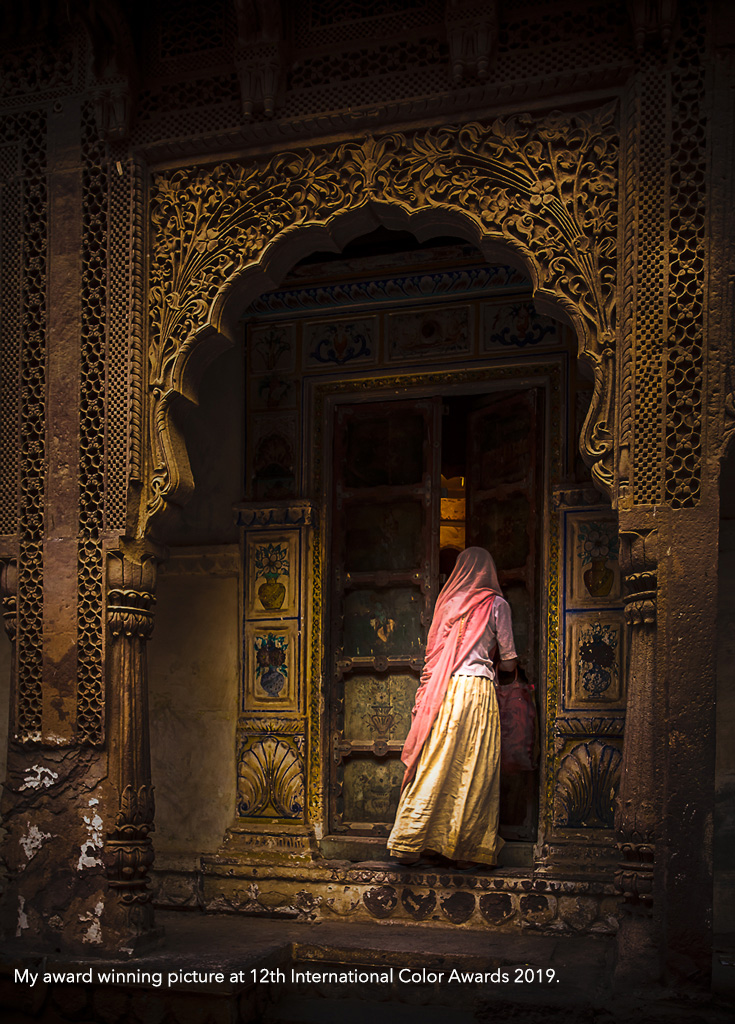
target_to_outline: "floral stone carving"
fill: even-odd
[[[612,485],[612,371],[617,242],[618,131],[616,106],[573,114],[515,115],[486,124],[476,123],[391,134],[276,155],[267,161],[181,169],[159,173],[153,180],[151,202],[153,241],[150,276],[150,436],[153,456],[148,491],[148,516],[158,513],[167,501],[183,501],[193,485],[168,412],[194,381],[185,371],[193,352],[208,344],[215,347],[227,327],[225,312],[230,295],[243,294],[245,277],[261,267],[264,280],[276,243],[301,228],[324,237],[341,217],[368,209],[373,219],[417,218],[446,226],[448,214],[457,216],[475,240],[510,248],[526,260],[536,284],[536,296],[553,300],[574,322],[582,351],[595,372],[594,396],[582,435],[582,448],[598,483],[609,491]]]

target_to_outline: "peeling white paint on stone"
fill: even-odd
[[[41,848],[45,841],[52,838],[52,834],[43,833],[38,827],[27,822],[28,828],[26,834],[20,837],[19,842],[29,862]]]
[[[25,906],[25,898],[19,895],[18,900],[19,900],[18,911],[18,919],[16,931],[16,937],[20,938],[22,935],[22,931],[29,928],[29,922],[24,910]]]
[[[87,829],[88,837],[80,848],[80,856],[77,866],[78,871],[98,866],[103,866],[103,861],[99,853],[103,847],[103,837],[102,833],[103,823],[102,819],[97,811],[93,810],[90,815],[83,815],[83,820]],[[92,796],[89,801],[90,808],[94,808],[100,801]]]
[[[31,789],[47,788],[53,785],[58,778],[58,774],[45,766],[35,765],[28,770],[24,780],[24,784],[19,787],[20,791]]]
[[[51,733],[44,736],[44,744],[49,745],[65,746],[68,742],[68,740],[61,736],[56,734]]]
[[[80,916],[79,920],[83,923],[90,922],[90,925],[87,931],[82,937],[83,942],[91,944],[102,944],[102,938],[101,925],[100,921],[104,905],[102,900],[99,900],[92,911]]]

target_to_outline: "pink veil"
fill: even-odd
[[[422,748],[428,736],[445,694],[449,680],[478,641],[485,629],[495,597],[502,595],[494,560],[484,548],[470,547],[461,552],[450,576],[438,597],[428,637],[425,663],[415,701],[412,724],[403,749],[402,760],[406,766],[403,783],[404,787],[414,776]]]

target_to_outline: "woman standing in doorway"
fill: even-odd
[[[413,722],[401,756],[406,768],[396,819],[387,843],[390,852],[406,865],[416,862],[423,850],[439,853],[465,867],[475,863],[493,867],[504,841],[498,836],[500,781],[500,723],[494,686],[495,672],[492,659],[498,647],[500,671],[513,671],[517,664],[509,606],[503,598],[494,561],[486,550],[473,546],[463,551],[439,596],[428,637],[425,664],[413,711]]]

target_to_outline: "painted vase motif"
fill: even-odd
[[[284,576],[288,577],[290,569],[288,555],[288,547],[284,544],[274,543],[257,546],[255,552],[255,579],[264,578],[264,582],[260,586],[257,592],[263,608],[270,612],[276,612],[282,608],[286,595],[286,586],[279,582],[279,577]]]
[[[583,577],[586,588],[592,597],[603,597],[608,596],[611,590],[614,579],[614,571],[607,567],[606,558],[592,558],[590,568],[585,571]]]
[[[256,638],[255,642],[256,654],[256,676],[260,685],[267,696],[273,698],[278,697],[287,682],[288,672],[286,661],[288,646],[288,641],[282,636],[270,633],[266,636]]]
[[[265,581],[258,589],[258,595],[262,604],[263,608],[269,611],[279,611],[283,605],[286,594],[286,589],[285,585],[279,582],[277,577],[273,576],[267,576]]]

